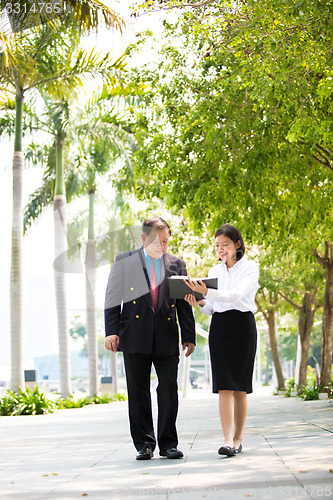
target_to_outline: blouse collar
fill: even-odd
[[[241,266],[246,260],[246,256],[244,255],[243,255],[240,260],[239,260],[230,268],[227,267],[226,262],[223,262],[220,264],[224,265],[227,272],[232,272]]]

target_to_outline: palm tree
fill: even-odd
[[[9,94],[15,96],[15,133],[13,163],[13,201],[12,224],[11,278],[10,283],[11,305],[11,388],[15,390],[24,386],[22,359],[22,240],[23,233],[22,200],[23,166],[22,135],[23,103],[25,94],[35,88],[47,87],[51,89],[56,87],[69,88],[78,77],[76,68],[71,65],[70,57],[60,73],[56,71],[45,73],[46,66],[49,71],[51,66],[46,64],[48,58],[44,56],[50,45],[61,42],[61,36],[64,30],[59,28],[62,24],[56,22],[52,25],[48,24],[25,33],[17,32],[9,38],[5,33],[1,32],[2,50],[0,57],[0,94],[5,97]],[[76,5],[77,16],[72,16],[77,25],[88,30],[98,26],[98,13],[104,13],[104,21],[108,26],[121,25],[121,20],[116,16],[109,9],[98,2],[75,2],[71,0],[71,5]],[[54,25],[58,25],[58,31],[54,31]],[[1,2],[3,6],[7,2]],[[70,19],[68,14],[66,20]]]
[[[99,177],[107,172],[117,157],[122,156],[129,162],[127,149],[133,145],[129,125],[121,119],[119,112],[112,103],[120,99],[114,97],[115,90],[106,84],[100,93],[95,93],[83,108],[75,113],[66,101],[59,102],[45,99],[47,111],[44,119],[38,118],[39,129],[51,133],[54,139],[52,146],[41,153],[33,155],[37,158],[44,157],[46,174],[43,186],[32,195],[25,216],[27,226],[40,214],[43,206],[51,203],[52,197],[53,175],[49,175],[54,169],[54,156],[57,156],[56,169],[56,189],[54,193],[55,201],[63,203],[61,207],[61,217],[55,218],[55,228],[59,227],[60,236],[56,239],[61,245],[57,250],[59,256],[56,262],[57,270],[65,269],[66,247],[65,236],[66,232],[65,215],[66,192],[68,201],[81,194],[89,194],[88,237],[85,268],[86,284],[86,300],[89,370],[89,393],[96,394],[98,390],[98,364],[95,291],[97,261],[94,222],[94,201]],[[65,319],[65,309],[64,272],[57,276],[59,292],[58,302]],[[58,143],[64,145],[67,153],[66,166],[66,174],[59,168],[62,157]],[[63,326],[62,345],[66,345],[64,337],[67,330]],[[62,370],[64,374],[68,371],[65,362]],[[64,359],[68,359],[68,352],[64,351]],[[117,94],[124,92],[118,86]],[[77,248],[76,244],[72,242],[72,248]],[[70,109],[73,114],[69,117]]]
[[[94,227],[94,203],[97,184],[97,176],[102,175],[110,169],[110,165],[118,155],[123,155],[128,159],[126,155],[126,147],[130,142],[131,134],[124,130],[124,125],[119,120],[118,116],[110,106],[111,97],[108,91],[105,87],[99,96],[95,95],[82,114],[81,119],[82,125],[78,127],[77,134],[81,137],[80,144],[81,157],[88,158],[87,179],[87,189],[89,197],[89,211],[88,234],[85,271],[86,275],[86,297],[89,371],[89,394],[95,394],[98,390],[98,377],[97,364],[98,358],[97,343],[96,310],[95,298],[96,294],[96,272],[97,266],[95,232]],[[117,383],[117,357],[113,355],[112,368],[115,392],[118,392]],[[92,114],[96,118],[92,121]],[[90,140],[86,141],[89,136]]]
[[[86,302],[88,347],[89,373],[89,391],[90,395],[95,395],[98,391],[98,352],[97,339],[96,316],[96,303],[95,299],[96,295],[96,270],[97,266],[96,257],[96,247],[94,225],[94,210],[95,188],[91,188],[89,191],[89,208],[88,231],[88,238],[86,252],[85,270],[86,284]]]
[[[65,277],[67,245],[67,236],[66,195],[63,147],[69,132],[69,121],[70,107],[68,101],[64,99],[60,101],[50,101],[49,98],[44,97],[47,106],[48,126],[48,131],[53,134],[56,160],[56,179],[54,191],[54,212],[55,256],[57,260],[57,266],[55,266],[55,282],[58,325],[60,374],[61,393],[65,396],[71,393],[70,373],[68,325]],[[97,394],[97,343],[95,309],[94,298],[95,294],[91,287],[95,281],[95,263],[88,260],[94,260],[94,246],[93,227],[90,225],[88,238],[86,275],[87,285],[87,323],[90,376],[90,394]],[[100,62],[93,56],[91,66],[91,70],[95,72],[97,67],[102,73],[109,68],[109,59],[105,57]],[[90,211],[93,216],[93,197],[94,191],[93,186],[89,186],[91,205]],[[118,69],[122,67],[122,61],[116,61],[112,67]],[[90,68],[89,56],[86,60],[87,68]],[[83,52],[79,51],[80,59]]]
[[[50,110],[50,118],[53,123],[55,138],[54,144],[56,164],[56,174],[54,192],[54,229],[55,259],[58,259],[58,265],[54,265],[55,288],[56,298],[59,349],[60,381],[61,393],[63,397],[68,397],[71,392],[70,361],[69,352],[68,325],[65,272],[66,263],[65,259],[67,248],[67,227],[66,204],[66,195],[64,177],[63,150],[64,141],[66,137],[66,130],[68,126],[69,110],[66,102],[61,102]]]

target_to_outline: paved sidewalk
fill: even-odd
[[[135,498],[171,500],[222,499],[231,500],[251,497],[255,499],[296,499],[333,498],[333,402],[328,400],[306,402],[293,398],[274,396],[262,389],[250,395],[247,424],[243,443],[244,451],[237,456],[229,458],[218,456],[217,451],[222,442],[218,413],[217,396],[196,390],[187,400],[180,400],[178,427],[180,441],[179,447],[184,453],[184,459],[174,461],[159,457],[158,450],[151,461],[136,461],[134,448],[129,437],[127,410],[127,401],[60,411],[54,414],[38,416],[0,417],[0,500],[14,499],[29,500],[88,498],[96,500],[113,499],[129,500]]]

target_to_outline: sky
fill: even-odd
[[[33,357],[56,353],[58,349],[53,272],[54,250],[53,212],[50,206],[29,230],[23,241],[23,333],[24,369],[34,368]],[[0,381],[9,378],[10,368],[10,306],[9,295],[12,201],[12,174],[11,170],[12,160],[13,142],[0,141],[0,179],[1,183],[0,210],[1,229],[0,266]],[[97,45],[101,51],[113,50],[116,58],[123,53],[128,44],[137,40],[136,33],[149,28],[154,28],[154,34],[162,30],[158,14],[144,15],[135,20],[131,15],[130,6],[133,2],[129,0],[113,1],[109,0],[104,2],[121,14],[127,22],[127,28],[123,35],[104,29],[98,34],[89,36],[88,44]],[[79,315],[84,315],[85,307],[85,283],[83,274],[67,274],[69,318]],[[24,207],[28,201],[29,195],[41,184],[42,172],[38,167],[26,167],[24,173],[23,189]],[[103,308],[105,288],[110,267],[106,265],[98,269],[96,302],[99,308]],[[81,210],[80,202],[74,203],[68,208],[68,221]],[[147,51],[135,60],[136,64],[142,64],[151,58]],[[77,349],[76,344],[71,344],[71,349]],[[104,335],[102,330],[99,334]]]

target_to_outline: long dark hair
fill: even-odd
[[[229,224],[223,224],[215,233],[215,238],[221,235],[225,235],[226,236],[236,244],[240,241],[240,246],[236,251],[236,261],[238,261],[242,258],[245,253],[245,245],[241,234],[239,230],[235,227]]]

